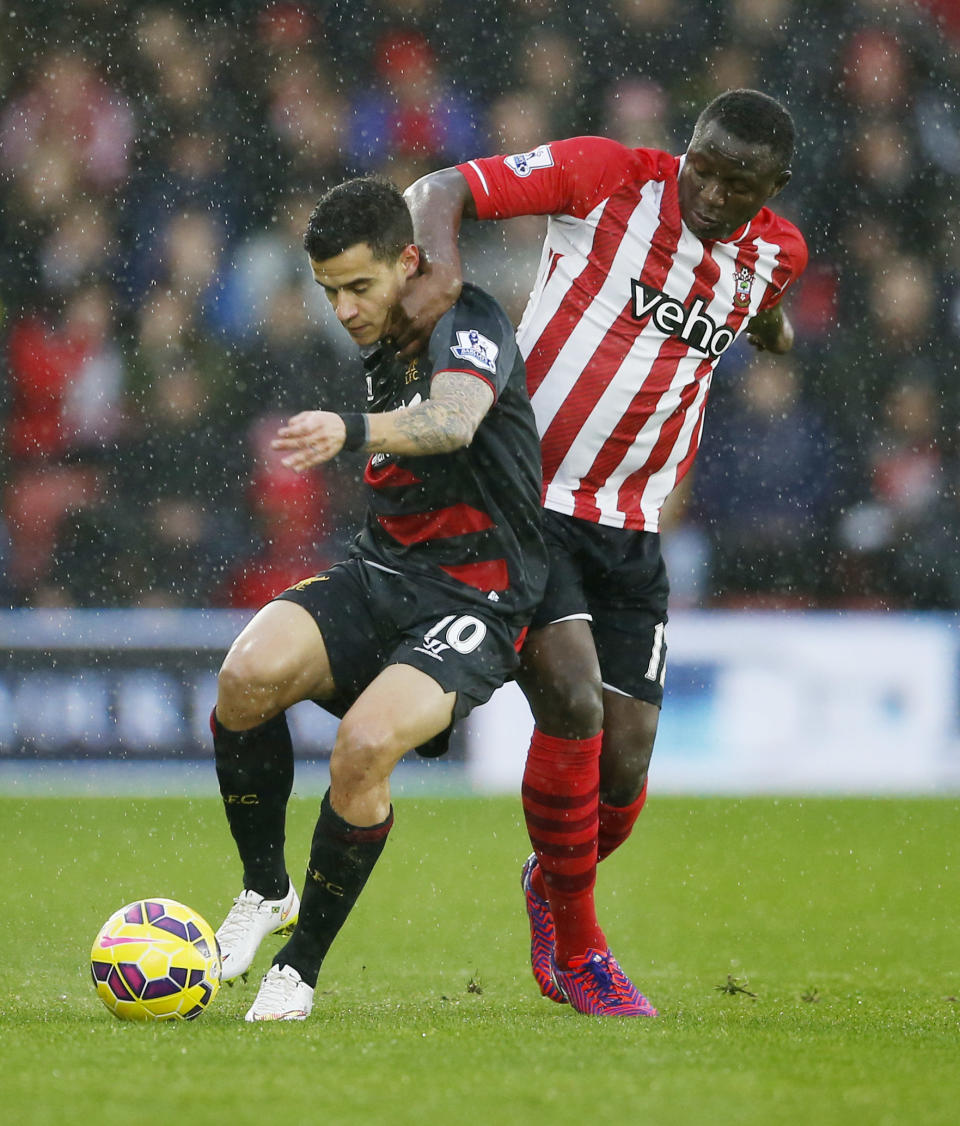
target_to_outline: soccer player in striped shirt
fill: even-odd
[[[646,799],[648,770],[663,696],[668,584],[657,535],[660,508],[694,462],[714,367],[742,331],[755,347],[783,353],[793,346],[793,330],[780,301],[807,264],[807,248],[797,228],[765,206],[789,181],[795,129],[787,109],[761,92],[735,89],[716,98],[701,112],[684,156],[583,136],[542,145],[528,153],[479,159],[423,177],[406,192],[427,264],[403,303],[407,321],[393,333],[403,347],[413,346],[460,290],[461,272],[457,238],[462,217],[498,220],[537,213],[548,217],[540,267],[518,334],[542,445],[544,520],[552,567],[545,600],[533,620],[518,678],[534,713],[535,729],[523,776],[523,805],[534,852],[524,867],[522,880],[530,922],[533,972],[543,995],[593,1015],[655,1016],[655,1010],[622,972],[598,923],[594,906],[595,865],[626,841]]]

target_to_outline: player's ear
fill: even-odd
[[[405,278],[410,278],[416,275],[419,271],[421,254],[419,247],[415,244],[411,243],[405,247],[401,253],[399,260],[404,272]]]
[[[792,176],[792,172],[788,169],[784,169],[777,177],[775,181],[774,189],[769,198],[772,198],[780,193],[790,180]]]

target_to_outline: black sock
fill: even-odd
[[[392,806],[387,820],[377,825],[362,828],[351,825],[338,816],[331,807],[328,790],[322,801],[320,815],[314,832],[298,922],[292,937],[273,959],[273,965],[291,965],[309,986],[315,987],[321,963],[363,888],[382,851],[393,822]]]
[[[240,732],[229,730],[221,725],[214,712],[211,718],[217,776],[228,822],[244,868],[243,884],[245,889],[254,891],[268,899],[277,899],[286,895],[289,885],[284,856],[286,805],[292,790],[294,768],[292,745],[284,712],[254,728]]]

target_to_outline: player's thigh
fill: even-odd
[[[334,690],[329,661],[323,637],[314,618],[301,606],[289,601],[273,601],[264,606],[238,635],[227,654],[220,675],[220,692],[232,693],[255,690],[271,694],[279,707],[285,708],[301,700],[329,696]]]
[[[544,594],[533,615],[530,625],[530,633],[534,634],[557,623],[575,620],[590,621],[590,614],[583,573],[591,568],[589,536],[594,527],[580,520],[544,509],[542,514],[544,539],[548,552],[549,564]]]
[[[588,738],[597,732],[602,720],[601,677],[592,632],[592,618],[585,586],[585,575],[594,569],[596,553],[590,539],[595,529],[583,521],[546,510],[543,514],[543,525],[550,563],[544,596],[536,610],[521,655],[521,666],[517,679],[529,703],[538,727],[542,732],[561,738]]]
[[[602,800],[614,805],[629,805],[639,794],[645,781],[654,745],[662,702],[666,660],[665,620],[656,620],[659,613],[641,605],[632,613],[621,610],[610,616],[600,612],[593,623],[603,681],[604,731],[600,762],[600,791]]]
[[[665,621],[652,621],[647,614],[639,613],[635,615],[618,614],[615,621],[611,621],[600,613],[594,619],[592,627],[605,697],[618,694],[646,701],[659,708],[662,703],[666,666],[667,646]]]
[[[600,583],[589,590],[593,632],[603,682],[604,732],[601,759],[601,797],[614,805],[630,804],[639,794],[646,777],[656,735],[663,696],[667,652],[666,629],[669,586],[656,534],[635,533],[624,544],[624,552]]]
[[[658,707],[662,702],[667,653],[666,630],[669,586],[657,535],[648,533],[632,533],[620,559],[596,582],[587,588],[594,637],[604,689],[648,702]]]
[[[381,583],[394,577],[372,572],[356,559],[336,564],[326,571],[303,581],[281,593],[275,601],[295,605],[306,613],[323,639],[327,665],[327,680],[311,698],[323,703],[334,714],[342,717],[351,704],[382,668],[398,632],[388,591]]]
[[[504,617],[483,603],[466,599],[453,589],[440,589],[434,584],[425,587],[425,597],[416,611],[405,623],[401,636],[385,663],[385,668],[395,665],[408,666],[436,682],[445,694],[452,694],[454,704],[447,722],[456,722],[466,717],[473,708],[486,702],[503,683],[515,675],[519,663],[518,648],[524,631],[522,625]]]
[[[404,664],[390,664],[382,670],[362,692],[343,717],[334,752],[337,767],[342,768],[344,759],[351,760],[354,768],[373,769],[380,774],[386,775],[406,752],[426,742],[446,729],[453,720],[457,693],[445,688],[423,670]]]
[[[600,761],[600,793],[603,801],[616,806],[627,806],[637,798],[645,782],[651,759],[659,721],[660,707],[649,701],[607,690],[603,692],[604,705],[604,730]]]
[[[543,733],[560,738],[588,738],[598,730],[603,720],[600,668],[590,622],[587,618],[574,618],[553,623],[530,633],[523,647],[517,680],[529,703],[538,727]]]

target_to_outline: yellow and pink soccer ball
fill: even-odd
[[[191,1020],[202,1014],[215,997],[220,986],[221,962],[218,944],[213,930],[199,914],[181,903],[165,898],[149,898],[128,904],[111,915],[95,939],[91,952],[91,972],[97,995],[117,1018],[140,1021]]]

